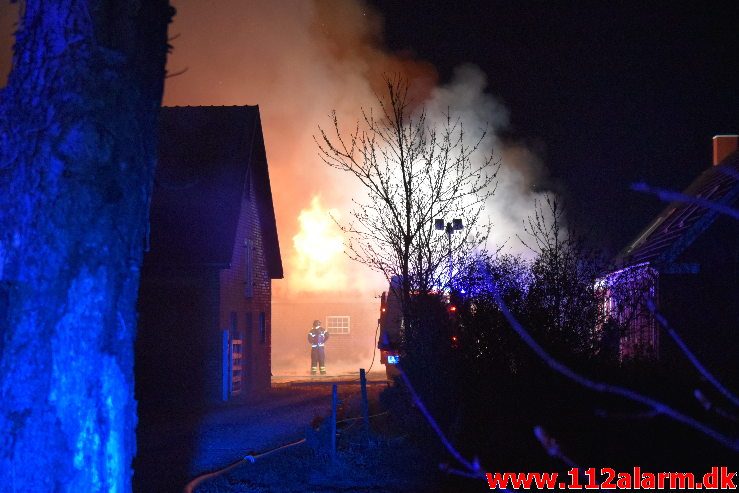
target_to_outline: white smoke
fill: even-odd
[[[487,77],[473,65],[461,65],[450,82],[438,86],[436,70],[429,63],[387,52],[382,43],[382,18],[360,0],[329,2],[314,0],[249,1],[221,0],[216,8],[213,4],[196,0],[176,0],[177,15],[170,31],[174,48],[168,62],[168,71],[188,70],[167,80],[164,100],[167,105],[260,105],[286,280],[273,282],[273,353],[290,354],[290,344],[303,345],[304,326],[287,322],[287,314],[278,307],[310,295],[316,304],[330,300],[332,294],[324,288],[329,274],[343,295],[354,290],[363,299],[386,289],[384,277],[338,254],[331,263],[334,272],[327,272],[325,263],[321,266],[323,279],[314,279],[323,289],[310,293],[311,272],[316,272],[298,252],[301,213],[311,210],[316,221],[313,199],[319,197],[322,211],[337,210],[340,217],[349,219],[353,198],[362,199],[366,192],[349,175],[328,167],[320,160],[313,136],[318,134],[318,125],[331,129],[330,111],[335,111],[341,125],[351,130],[361,117],[360,110],[378,106],[375,94],[383,92],[382,74],[400,74],[412,82],[416,97],[423,100],[432,120],[448,109],[460,117],[471,132],[486,128],[489,133],[480,149],[485,153],[492,149],[503,162],[497,191],[485,209],[494,226],[489,247],[506,241],[511,251],[526,253],[514,235],[522,231],[522,220],[532,213],[535,196],[531,185],[546,172],[534,153],[498,137],[508,127],[509,113],[503,104],[487,91]],[[308,321],[321,315],[304,314]]]
[[[496,192],[486,201],[484,213],[491,221],[493,228],[485,246],[488,251],[494,251],[504,245],[503,251],[528,257],[533,253],[519,241],[517,236],[525,236],[523,226],[528,217],[533,215],[536,201],[541,195],[534,187],[546,179],[546,169],[536,153],[521,144],[504,140],[500,136],[509,126],[509,110],[494,96],[487,92],[487,77],[476,65],[464,64],[455,69],[451,82],[435,88],[425,106],[430,124],[440,129],[444,124],[447,112],[451,113],[453,118],[459,118],[464,125],[466,145],[474,145],[485,134],[473,159],[481,163],[493,151],[494,161],[499,160],[501,165],[497,178]]]
[[[382,75],[400,73],[414,84],[424,101],[432,121],[448,109],[462,118],[469,131],[488,130],[481,152],[493,149],[502,162],[498,189],[485,209],[494,226],[488,247],[506,242],[510,251],[527,253],[514,236],[521,233],[523,220],[532,213],[537,194],[531,187],[547,175],[545,168],[533,152],[522,146],[499,137],[509,124],[509,110],[487,90],[486,76],[474,65],[462,64],[448,83],[436,85],[437,72],[429,63],[388,52],[382,44],[382,17],[361,0],[329,2],[317,0],[221,0],[216,3],[197,0],[173,0],[178,12],[170,28],[173,50],[168,61],[169,73],[185,72],[166,80],[164,105],[232,105],[259,104],[265,140],[286,280],[273,283],[276,302],[292,297],[297,289],[289,281],[300,273],[296,266],[301,265],[294,239],[300,233],[300,212],[313,210],[311,201],[319,195],[324,210],[336,209],[343,218],[350,218],[351,198],[363,198],[364,190],[348,176],[326,166],[319,158],[313,138],[319,126],[330,127],[329,113],[335,109],[339,121],[351,128],[360,117],[360,109],[376,106],[375,91],[382,92]],[[335,288],[344,291],[358,288],[374,295],[385,288],[384,278],[340,255],[334,261],[346,284]],[[11,30],[18,8],[1,6],[0,41],[6,45],[0,52],[0,72],[9,67]],[[276,332],[273,341],[278,352],[281,335]],[[302,342],[303,326],[293,337]]]

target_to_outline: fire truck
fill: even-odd
[[[381,357],[381,363],[385,366],[387,377],[391,379],[399,374],[398,365],[400,361],[400,354],[403,323],[403,315],[400,301],[398,295],[400,288],[398,278],[393,278],[388,291],[382,293],[380,300],[379,335],[377,344]],[[456,304],[451,301],[448,296],[444,296],[447,315],[452,322],[449,344],[452,349],[457,349],[459,344],[459,326],[456,320],[457,311]],[[394,287],[393,282],[398,283]]]
[[[380,351],[381,359],[381,363],[385,366],[387,378],[391,379],[399,374],[397,367],[400,361],[400,344],[402,324],[402,312],[400,307],[400,303],[392,287],[387,293],[383,292],[380,300],[379,335],[377,346]]]

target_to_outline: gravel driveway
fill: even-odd
[[[331,383],[338,382],[342,416],[353,416],[359,413],[359,386],[353,377],[345,375],[336,377],[276,378],[272,388],[268,394],[238,407],[216,409],[203,416],[182,414],[156,423],[142,420],[138,432],[138,451],[135,463],[134,490],[143,493],[181,492],[188,480],[203,473],[221,468],[240,459],[246,454],[265,450],[304,437],[306,428],[313,420],[330,415]],[[382,375],[373,374],[370,378],[370,392],[374,397],[385,384]]]

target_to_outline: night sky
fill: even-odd
[[[569,217],[578,223],[580,231],[597,244],[618,251],[664,206],[657,199],[629,191],[630,183],[641,180],[664,187],[682,189],[712,161],[711,136],[739,132],[737,49],[738,2],[693,2],[688,6],[675,2],[604,2],[496,1],[434,2],[415,0],[371,0],[384,17],[386,46],[392,51],[404,51],[431,62],[438,68],[442,83],[449,78],[454,67],[467,61],[478,66],[488,75],[489,91],[508,106],[511,118],[510,138],[522,141],[539,153],[551,173],[552,185],[566,198]]]
[[[584,236],[615,254],[664,207],[657,199],[628,190],[631,183],[642,180],[657,186],[682,190],[711,161],[711,136],[739,132],[737,49],[739,2],[579,2],[466,0],[462,2],[419,0],[368,0],[368,4],[380,13],[384,40],[379,41],[388,51],[431,63],[438,71],[441,84],[449,81],[455,67],[469,62],[481,68],[488,77],[488,91],[503,102],[510,111],[511,124],[504,136],[537,152],[550,172],[550,179],[540,184],[544,188],[552,188],[566,200],[568,215]],[[3,50],[0,54],[0,71],[3,78],[8,67],[11,15],[18,7],[5,3],[0,8]],[[258,92],[250,92],[246,85],[244,101],[271,109],[271,100]],[[245,19],[257,14],[252,2],[243,3]],[[198,67],[188,61],[174,67],[189,66],[191,78],[197,77]],[[339,10],[338,4],[323,3],[324,12]],[[187,104],[225,104],[221,101],[197,101]],[[175,56],[183,49],[181,39],[175,43]],[[243,104],[242,100],[225,100],[226,104]],[[203,83],[204,93],[215,94]],[[198,36],[186,28],[185,35]],[[310,131],[318,123],[310,120]]]

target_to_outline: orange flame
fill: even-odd
[[[292,268],[289,281],[292,288],[297,291],[340,291],[346,287],[346,276],[344,272],[343,243],[343,234],[332,218],[339,218],[339,212],[335,209],[326,209],[322,207],[319,196],[314,196],[311,201],[310,208],[301,210],[298,219],[300,230],[293,238],[294,251],[291,260]]]

